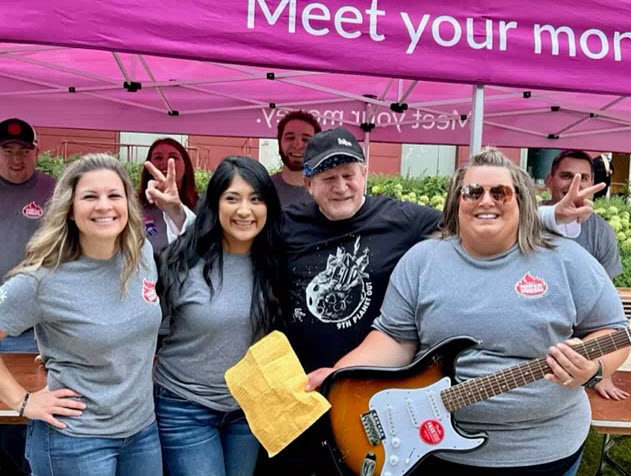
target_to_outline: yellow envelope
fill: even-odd
[[[231,393],[243,410],[252,432],[267,451],[270,457],[274,456],[300,435],[330,408],[330,403],[318,392],[308,392],[304,390],[307,380],[305,372],[285,335],[278,331],[274,331],[250,347],[243,359],[225,372],[225,379]]]

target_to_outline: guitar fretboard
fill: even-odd
[[[450,412],[469,405],[479,402],[508,391],[531,383],[543,378],[545,374],[552,373],[551,369],[546,362],[546,357],[540,357],[486,376],[468,380],[444,390],[440,394],[446,409]],[[631,345],[631,336],[626,328],[580,343],[571,348],[587,359],[592,360],[625,347]]]

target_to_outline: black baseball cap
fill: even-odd
[[[33,150],[37,145],[37,140],[35,131],[30,124],[20,119],[12,118],[0,122],[0,147],[10,143],[16,143]]]
[[[310,140],[305,151],[304,156],[303,173],[307,178],[321,172],[345,163],[357,162],[362,163],[366,162],[362,149],[358,142],[351,132],[342,127],[316,133]]]

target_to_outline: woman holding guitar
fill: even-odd
[[[546,475],[570,476],[576,473],[590,422],[590,406],[583,386],[614,372],[627,356],[626,348],[599,349],[597,360],[585,345],[585,357],[571,346],[628,326],[620,300],[606,273],[595,259],[574,242],[546,234],[538,221],[534,185],[527,173],[510,162],[498,150],[490,148],[472,157],[452,178],[440,228],[435,238],[419,243],[405,254],[392,274],[381,312],[363,343],[340,360],[335,368],[363,365],[401,368],[444,341],[455,342],[462,335],[471,336],[457,357],[453,382],[477,382],[473,385],[455,385],[448,389],[433,388],[418,397],[416,391],[402,390],[375,392],[360,419],[376,455],[375,475],[411,474],[418,463],[422,474],[458,474],[496,476]],[[351,370],[336,373],[323,386],[332,404],[333,439],[340,445],[336,431],[336,378]],[[310,374],[308,388],[317,388],[334,369],[320,369]],[[447,373],[456,353],[450,357],[433,357],[426,367],[435,367],[442,362]],[[362,471],[370,475],[370,456],[367,451]],[[452,413],[460,432],[453,430],[449,417]],[[358,401],[362,386],[349,393]],[[370,377],[365,369],[354,377]],[[401,378],[393,388],[406,387]],[[342,449],[347,464],[353,458]],[[403,464],[410,466],[408,471],[400,473]],[[400,375],[408,376],[413,365]]]

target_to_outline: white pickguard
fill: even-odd
[[[423,389],[390,389],[378,392],[370,399],[369,407],[377,413],[386,437],[382,442],[385,452],[385,460],[381,476],[403,476],[422,458],[429,452],[448,450],[458,450],[462,451],[475,449],[484,443],[484,438],[464,438],[453,428],[450,414],[443,405],[439,392],[451,386],[449,376]]]

